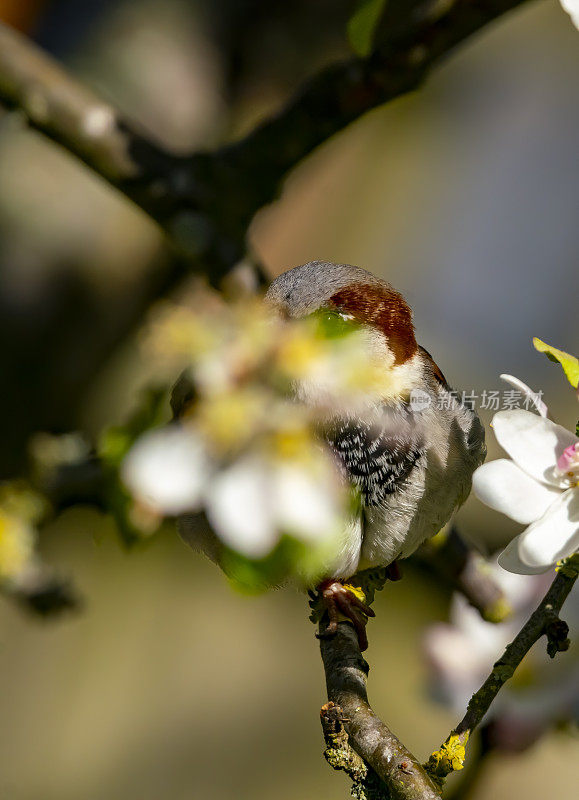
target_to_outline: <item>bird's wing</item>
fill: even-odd
[[[348,418],[336,421],[328,437],[331,446],[345,468],[351,482],[359,489],[363,503],[367,506],[377,505],[383,502],[387,495],[395,493],[404,483],[423,454],[422,436],[419,429],[401,417],[394,419],[385,411],[377,419],[369,420]]]

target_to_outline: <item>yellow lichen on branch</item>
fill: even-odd
[[[430,757],[428,763],[424,766],[430,775],[436,778],[443,778],[454,771],[458,771],[463,769],[466,755],[465,748],[470,734],[466,733],[461,735],[455,734],[451,734],[441,748],[433,752]]]

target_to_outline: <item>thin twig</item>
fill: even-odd
[[[572,566],[563,565],[542,601],[518,634],[495,664],[491,673],[479,690],[472,697],[463,718],[449,735],[439,750],[433,753],[427,766],[428,770],[442,780],[455,769],[460,769],[464,760],[464,749],[471,734],[482,721],[501,688],[512,675],[530,649],[544,635],[548,636],[548,653],[553,657],[558,651],[566,650],[570,644],[567,638],[568,629],[565,623],[560,620],[558,615],[577,578],[577,570]]]

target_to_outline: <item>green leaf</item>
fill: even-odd
[[[119,474],[122,461],[138,437],[143,433],[167,421],[168,412],[167,391],[166,387],[148,387],[142,391],[139,406],[124,425],[110,427],[102,433],[98,445],[98,453],[103,469],[103,490],[106,508],[115,521],[122,542],[128,547],[142,541],[153,533],[152,527],[159,527],[162,520],[152,518],[144,520],[138,520],[135,515],[134,501],[122,482]]]
[[[347,26],[347,32],[349,41],[352,48],[357,55],[363,58],[367,57],[371,51],[377,26],[385,7],[387,0],[361,0],[360,4],[356,11],[349,20]]]
[[[221,566],[235,588],[243,594],[259,594],[276,585],[284,583],[293,572],[295,565],[301,561],[307,553],[307,548],[305,544],[287,536],[283,536],[277,546],[265,557],[258,559],[251,559],[232,549],[224,548],[221,558]]]
[[[545,343],[536,337],[533,340],[534,347],[540,352],[544,353],[552,361],[556,363],[560,363],[568,380],[574,388],[578,388],[579,380],[579,359],[567,353]]]
[[[283,532],[278,543],[269,554],[259,559],[251,559],[234,550],[224,547],[220,557],[220,565],[235,589],[245,594],[259,594],[274,586],[279,586],[291,579],[296,580],[305,585],[312,585],[319,580],[324,568],[335,549],[336,543],[332,538],[314,543],[301,541]]]
[[[101,435],[98,447],[98,455],[106,464],[118,469],[123,459],[138,437],[146,431],[167,422],[168,403],[166,387],[151,386],[142,390],[138,406],[126,423],[122,425],[108,427]]]

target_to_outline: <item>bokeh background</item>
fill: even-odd
[[[271,274],[315,258],[359,264],[390,280],[413,305],[419,339],[432,352],[453,385],[477,392],[500,388],[499,372],[511,372],[542,391],[556,418],[570,428],[578,410],[560,370],[531,349],[533,334],[572,353],[578,349],[579,181],[579,35],[554,0],[527,4],[476,37],[439,68],[420,91],[372,112],[321,147],[289,176],[281,199],[257,215],[250,232],[251,245]],[[304,597],[287,590],[251,599],[236,594],[212,565],[187,550],[170,529],[130,554],[123,550],[108,518],[77,507],[43,532],[41,551],[62,573],[72,575],[86,598],[82,612],[42,624],[6,602],[0,606],[0,799],[5,800],[120,800],[345,797],[347,783],[324,764],[317,710],[325,698],[322,671]],[[17,113],[0,117],[0,478],[22,470],[32,432],[82,429],[95,436],[105,425],[123,420],[151,373],[139,352],[142,298],[166,276],[172,257],[156,225],[78,163],[27,129]],[[356,3],[345,0],[302,0],[285,4],[250,0],[0,0],[0,18],[21,28],[86,82],[175,150],[210,147],[241,135],[282,103],[305,77],[349,51],[344,29]],[[454,715],[429,699],[420,643],[426,624],[445,618],[449,599],[441,587],[410,569],[402,582],[387,587],[377,602],[378,619],[370,626],[371,697],[378,712],[419,756],[426,756],[455,723]],[[522,756],[492,755],[473,798],[568,797],[578,739],[555,731]],[[487,552],[503,544],[516,528],[471,499],[460,515],[461,528]],[[490,458],[498,455],[490,435]]]

